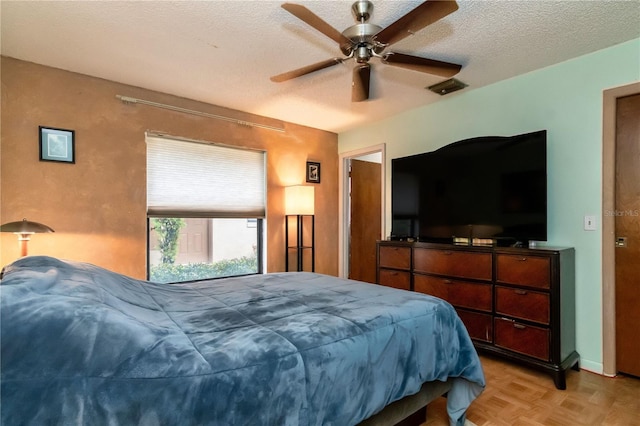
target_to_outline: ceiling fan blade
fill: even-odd
[[[366,63],[360,63],[355,66],[353,71],[352,90],[352,102],[359,102],[367,100],[369,96],[370,76],[371,68],[370,64]]]
[[[271,77],[270,80],[274,82],[282,82],[305,75],[313,72],[333,66],[342,63],[344,59],[338,58],[333,58],[328,60],[327,60],[284,73]]]
[[[463,66],[456,64],[430,59],[404,54],[392,52],[389,52],[382,56],[382,62],[389,65],[396,66],[412,70],[444,77],[451,77],[458,73]]]
[[[402,39],[443,18],[458,9],[457,3],[453,0],[427,0],[390,25],[383,29],[375,35],[375,40],[384,45],[390,45],[397,42]]]
[[[350,45],[351,41],[341,33],[315,14],[305,7],[301,5],[290,3],[284,3],[281,7],[320,32],[337,42],[341,46],[346,45]]]

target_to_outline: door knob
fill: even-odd
[[[622,248],[627,247],[627,237],[616,237],[615,246],[618,247]]]

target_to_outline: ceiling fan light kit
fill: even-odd
[[[456,11],[459,5],[453,0],[427,0],[385,28],[367,22],[373,13],[373,4],[367,0],[359,0],[352,4],[351,11],[357,23],[341,33],[305,7],[300,5],[289,3],[282,4],[282,8],[333,40],[337,42],[345,58],[333,58],[271,77],[273,82],[282,82],[318,71],[338,64],[353,58],[357,62],[353,71],[352,92],[352,101],[357,102],[369,99],[369,91],[371,68],[370,59],[377,58],[384,64],[445,77],[451,77],[460,71],[461,65],[394,52],[382,52],[389,46]]]

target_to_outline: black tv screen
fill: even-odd
[[[547,241],[546,130],[510,137],[494,136],[473,138],[450,144],[435,151],[392,160],[392,238],[453,243],[455,238],[482,239],[493,239],[500,245],[513,245],[524,244],[530,240]]]

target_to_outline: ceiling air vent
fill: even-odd
[[[467,87],[468,85],[454,78],[450,79],[428,87],[426,88],[440,95],[445,95]]]

